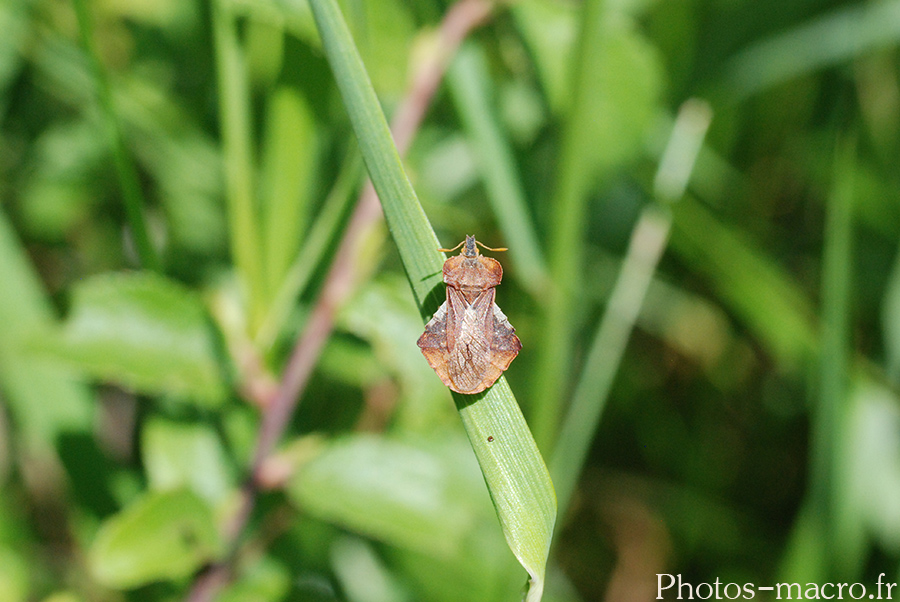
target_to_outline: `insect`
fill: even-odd
[[[452,249],[439,249],[443,251],[453,251],[464,245],[460,255],[447,259],[443,265],[443,279],[447,286],[446,299],[428,323],[417,343],[426,359],[445,385],[455,392],[469,394],[481,392],[491,386],[508,367],[521,348],[521,343],[507,318],[495,303],[495,288],[502,280],[502,267],[498,261],[480,254],[477,245],[492,251],[502,251],[506,249],[492,249],[477,242],[474,236],[466,236],[466,240]]]

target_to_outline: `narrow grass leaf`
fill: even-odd
[[[388,226],[398,248],[419,307],[441,281],[442,256],[437,250],[441,247],[404,171],[384,115],[339,9],[333,0],[318,0],[311,3],[324,48],[349,115],[365,163],[382,205]]]
[[[450,89],[468,139],[478,159],[478,167],[485,184],[495,217],[502,231],[518,279],[532,295],[542,296],[548,283],[548,273],[528,207],[526,196],[515,163],[512,151],[492,107],[492,84],[488,75],[483,49],[471,42],[461,47],[447,74]]]
[[[93,28],[87,0],[75,0],[74,4],[83,46],[88,55],[96,85],[98,98],[103,119],[123,197],[123,201],[139,259],[144,267],[156,271],[161,271],[161,263],[157,253],[151,242],[144,216],[146,203],[144,199],[135,165],[126,147],[120,125],[113,104],[113,99],[106,73],[97,54],[93,38]]]
[[[867,375],[857,374],[849,388],[849,405],[843,445],[847,452],[841,459],[839,471],[843,484],[842,490],[857,527],[853,551],[861,558],[865,558],[865,548],[870,537],[886,549],[893,551],[900,549],[900,517],[897,513],[895,501],[900,495],[900,399],[895,390],[884,383],[869,379]]]
[[[735,229],[724,224],[699,203],[688,196],[673,207],[674,225],[670,244],[673,249],[700,272],[705,273],[722,301],[745,322],[773,355],[786,365],[795,366],[811,357],[815,353],[817,333],[813,318],[814,312],[810,301],[786,273],[761,248]]]
[[[337,178],[292,264],[282,279],[281,284],[270,303],[268,310],[256,334],[256,343],[263,349],[270,348],[295,305],[298,298],[306,288],[313,274],[325,256],[330,244],[335,240],[350,211],[362,172],[362,162],[354,148],[354,152],[345,159]]]
[[[576,6],[565,3],[546,0],[526,0],[510,4],[510,10],[518,29],[529,49],[535,63],[535,68],[551,110],[557,114],[565,114],[571,102],[572,58],[578,36],[578,10]]]
[[[561,143],[557,180],[552,202],[552,227],[547,255],[553,284],[547,297],[539,359],[533,387],[533,425],[539,445],[548,446],[555,440],[572,373],[576,309],[581,287],[585,229],[589,194],[617,166],[633,158],[642,150],[644,138],[652,124],[662,83],[661,67],[654,48],[640,35],[631,19],[602,0],[588,0],[581,5],[581,29],[571,85],[571,95]]]
[[[655,186],[658,203],[644,209],[633,231],[627,252],[575,389],[570,407],[562,423],[559,438],[552,457],[551,468],[562,509],[567,507],[607,401],[612,384],[660,259],[665,251],[671,226],[671,214],[661,203],[678,201],[683,194],[710,122],[711,112],[709,106],[697,100],[690,100],[682,106],[658,169]]]
[[[846,564],[861,556],[843,539],[846,534],[842,520],[842,483],[838,471],[839,464],[845,454],[841,442],[848,414],[849,378],[849,355],[852,272],[852,212],[856,142],[846,137],[837,143],[835,158],[834,181],[828,199],[824,240],[822,286],[822,345],[820,359],[818,403],[813,406],[811,446],[810,495],[817,522],[822,529],[823,540],[833,543],[825,547],[826,569],[842,575],[855,574]]]
[[[379,196],[392,235],[397,245],[417,303],[424,316],[437,307],[442,290],[439,286],[443,256],[437,250],[439,244],[404,171],[379,104],[336,2],[332,0],[310,0],[326,54],[347,109],[372,181]],[[486,394],[457,400],[463,421],[471,441],[485,441],[495,431],[515,444],[476,449],[477,456],[507,540],[513,552],[531,576],[530,601],[539,600],[543,588],[545,567],[556,513],[555,494],[546,468],[505,379],[501,378]]]
[[[313,176],[318,158],[318,139],[311,109],[298,90],[288,86],[282,86],[274,91],[269,99],[264,150],[262,156],[262,210],[263,214],[266,276],[270,295],[279,289],[290,267],[296,258],[308,224]]]
[[[212,5],[213,36],[219,91],[219,112],[229,220],[231,253],[248,300],[252,328],[256,328],[264,313],[263,296],[265,285],[258,219],[254,204],[254,164],[251,150],[253,146],[250,121],[251,114],[246,69],[238,40],[234,17],[228,0],[213,0]]]
[[[736,100],[755,94],[796,77],[833,65],[849,61],[865,53],[895,46],[900,38],[900,0],[881,1],[844,6],[771,38],[756,43],[740,53],[731,60],[722,88]]]
[[[845,138],[838,141],[835,154],[834,177],[827,203],[823,256],[822,291],[822,324],[818,399],[811,410],[811,427],[809,492],[801,508],[799,518],[794,524],[780,571],[785,581],[821,581],[828,576],[859,575],[868,533],[860,521],[859,492],[864,490],[868,499],[879,499],[869,483],[859,487],[872,465],[861,471],[852,464],[854,456],[877,444],[881,438],[877,432],[865,433],[865,444],[852,440],[860,420],[861,400],[851,401],[852,393],[873,393],[871,386],[860,379],[851,392],[849,352],[850,328],[850,290],[852,278],[852,213],[856,143],[855,139]],[[890,477],[880,473],[879,485],[889,487]]]
[[[473,401],[473,397],[454,393],[454,397],[473,449],[481,467],[508,544],[513,553],[532,578],[527,598],[529,602],[540,600],[543,589],[545,570],[557,514],[557,502],[551,479],[532,435],[505,379],[501,379],[480,399]]]
[[[238,15],[252,17],[254,20],[274,24],[283,28],[306,43],[316,48],[320,47],[320,42],[309,4],[304,1],[260,0],[231,0],[232,10]]]

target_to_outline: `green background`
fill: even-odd
[[[4,1],[0,18],[0,601],[182,600],[197,590],[203,566],[224,561],[232,568],[221,601],[517,600],[528,575],[510,551],[462,423],[473,433],[465,402],[451,398],[414,344],[443,293],[414,278],[409,250],[430,249],[433,236],[374,222],[360,234],[327,340],[274,456],[263,466],[263,489],[236,546],[230,527],[252,464],[262,406],[271,398],[298,337],[307,331],[365,178],[352,124],[311,11],[305,0]],[[544,600],[652,600],[658,573],[678,574],[691,583],[864,582],[900,579],[900,169],[900,1],[523,0],[494,5],[449,62],[403,164],[441,246],[452,247],[469,234],[506,253],[491,253],[506,269],[496,298],[524,345],[506,376],[556,484],[559,504]],[[341,0],[341,8],[388,120],[400,110],[412,84],[440,66],[439,26],[454,5],[423,0]]]

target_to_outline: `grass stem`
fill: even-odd
[[[139,181],[137,169],[126,147],[123,134],[117,117],[107,74],[102,65],[96,48],[91,17],[86,0],[75,0],[74,7],[76,12],[81,40],[89,61],[96,85],[96,90],[102,116],[123,198],[126,215],[134,241],[136,251],[141,264],[148,269],[158,272],[162,271],[162,265],[158,254],[151,241],[144,215],[146,204]]]

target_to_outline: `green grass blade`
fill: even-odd
[[[546,302],[542,338],[531,401],[531,417],[537,440],[546,448],[555,442],[560,420],[562,402],[567,396],[568,378],[572,361],[573,307],[576,285],[582,265],[584,215],[587,201],[586,191],[593,176],[584,155],[585,145],[597,143],[586,138],[590,129],[584,126],[585,121],[597,118],[590,114],[592,99],[587,87],[592,63],[597,62],[602,51],[601,41],[603,37],[602,16],[604,3],[599,0],[587,0],[581,10],[582,25],[573,77],[574,87],[561,147],[557,186],[553,199],[553,220],[548,257],[553,284]]]
[[[280,288],[291,265],[295,260],[307,228],[313,180],[318,157],[319,144],[312,112],[306,101],[298,91],[288,86],[281,86],[269,97],[265,147],[262,162],[262,208],[264,231],[264,244],[268,299]]]
[[[256,335],[256,341],[260,348],[267,349],[271,346],[286,321],[298,298],[305,290],[313,274],[325,256],[331,242],[337,238],[337,234],[351,208],[362,172],[362,161],[354,148],[352,153],[346,158],[335,182],[315,220],[302,246],[293,263],[287,271],[269,306],[268,310]]]
[[[579,303],[582,292],[584,241],[589,196],[611,173],[643,152],[643,142],[658,110],[657,101],[662,82],[661,67],[653,50],[631,21],[612,4],[601,0],[589,0],[579,5],[581,29],[566,115],[560,146],[556,188],[551,203],[552,215],[547,256],[553,285],[547,298],[538,365],[532,395],[532,422],[538,442],[543,448],[554,441],[572,380]]]
[[[813,306],[804,293],[781,267],[757,245],[734,227],[723,224],[707,209],[688,195],[673,208],[674,222],[670,246],[699,272],[706,274],[718,296],[755,334],[767,349],[785,366],[797,366],[814,355],[817,343]]]
[[[477,157],[477,161],[494,213],[502,231],[518,278],[526,289],[536,296],[542,295],[548,283],[548,273],[532,220],[529,214],[526,197],[516,169],[512,151],[499,126],[491,104],[491,86],[483,50],[473,43],[468,43],[460,49],[447,74],[447,80],[465,131]]]
[[[846,574],[845,557],[836,547],[841,542],[839,524],[839,491],[842,484],[838,482],[838,467],[843,457],[840,444],[848,405],[849,387],[849,355],[852,271],[852,212],[856,142],[850,138],[838,141],[835,158],[834,181],[828,200],[825,229],[822,286],[822,342],[820,362],[818,403],[814,406],[812,420],[810,485],[811,502],[817,525],[821,528],[821,539],[834,545],[824,545],[826,572],[837,571],[838,575]]]
[[[539,602],[543,591],[545,570],[557,514],[557,503],[552,481],[535,442],[505,378],[501,379],[482,397],[453,394],[464,426],[483,473],[509,548],[532,578],[526,602]]]
[[[511,549],[532,578],[528,599],[537,602],[543,589],[544,574],[556,513],[556,501],[549,475],[515,399],[502,377],[490,390],[479,396],[456,396],[461,416],[481,467],[505,535]],[[443,289],[439,286],[443,255],[437,251],[438,242],[404,171],[379,104],[336,2],[332,0],[310,0],[326,54],[347,109],[372,181],[379,195],[390,230],[397,245],[414,295],[421,310],[426,313],[425,301],[432,295],[439,296]]]
[[[842,7],[774,37],[758,42],[740,53],[731,61],[722,87],[729,96],[741,99],[810,72],[850,60],[867,52],[896,45],[900,37],[900,1],[889,1],[855,4]]]
[[[578,12],[581,8],[580,4],[556,2],[528,1],[511,3],[509,7],[510,13],[523,40],[528,47],[534,63],[535,72],[551,111],[557,115],[564,114],[570,104],[571,98],[571,86],[575,40],[578,33]]]
[[[365,163],[382,205],[389,228],[398,248],[415,296],[420,308],[441,280],[442,255],[436,250],[441,247],[404,171],[382,110],[338,8],[332,0],[321,0],[311,3],[324,48],[349,115]]]
[[[122,193],[127,218],[134,238],[135,248],[141,263],[144,267],[156,271],[162,271],[161,261],[150,239],[144,215],[145,202],[134,163],[126,148],[123,136],[115,110],[108,79],[97,55],[93,37],[93,28],[86,0],[76,0],[74,3],[82,44],[88,56],[96,85],[98,100]]]
[[[571,405],[562,423],[559,437],[551,461],[551,468],[561,508],[566,508],[573,492],[607,400],[613,382],[654,273],[666,247],[671,226],[671,214],[659,205],[651,205],[644,210],[633,231],[629,247],[574,392]],[[709,106],[697,101],[688,101],[682,108],[676,121],[657,173],[655,189],[657,200],[663,203],[677,201],[683,195],[711,118]]]
[[[254,204],[252,141],[246,69],[237,36],[236,25],[227,0],[213,0],[212,7],[213,35],[219,90],[219,111],[229,220],[231,253],[248,301],[252,327],[256,330],[264,312],[263,295],[265,288],[257,211]]]

